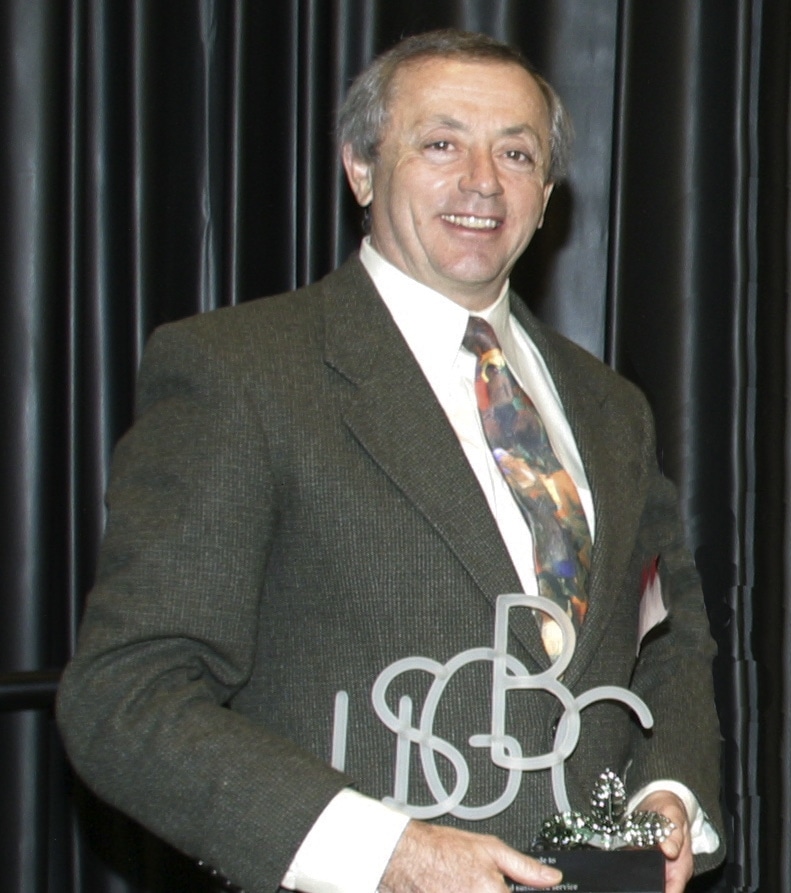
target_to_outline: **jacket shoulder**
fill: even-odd
[[[583,391],[594,390],[609,398],[616,397],[648,409],[648,401],[640,388],[602,360],[569,338],[537,319],[518,296],[512,294],[512,310],[544,358],[556,383],[563,389],[563,383],[568,380],[570,388],[584,386]]]
[[[316,329],[323,317],[327,300],[350,291],[366,287],[366,274],[358,259],[354,255],[339,268],[313,283],[293,290],[249,300],[232,306],[215,309],[162,325],[155,330],[151,338],[162,337],[163,332],[168,337],[193,338],[215,343],[230,338],[239,346],[249,339],[258,339],[262,336],[272,337],[281,341],[298,331],[309,332]]]

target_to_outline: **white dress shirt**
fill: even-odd
[[[530,530],[485,440],[474,391],[475,356],[460,346],[470,317],[463,307],[402,273],[378,254],[365,238],[360,253],[361,260],[449,420],[491,508],[525,594],[538,594]],[[398,810],[346,788],[329,803],[303,842],[281,885],[308,893],[373,893],[409,818]],[[496,302],[477,315],[487,320],[494,330],[513,374],[533,401],[542,418],[555,453],[577,487],[591,533],[595,538],[595,517],[590,489],[575,440],[549,372],[534,344],[510,312],[507,282]],[[632,806],[654,789],[670,790],[679,795],[687,807],[693,834],[693,852],[714,852],[719,839],[693,795],[684,785],[666,780],[654,782],[632,797]]]

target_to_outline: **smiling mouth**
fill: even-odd
[[[470,229],[481,230],[493,230],[501,226],[501,221],[495,218],[489,217],[481,217],[470,215],[441,214],[443,220],[454,225]]]

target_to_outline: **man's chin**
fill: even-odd
[[[499,265],[467,265],[443,270],[439,280],[443,285],[434,285],[435,289],[452,298],[456,295],[465,297],[465,307],[468,301],[477,304],[483,302],[480,307],[486,307],[497,299],[508,276]]]

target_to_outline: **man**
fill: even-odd
[[[646,735],[622,705],[601,702],[587,706],[564,776],[571,805],[584,809],[597,774],[610,767],[624,775],[641,808],[662,812],[676,827],[665,842],[667,891],[680,893],[694,868],[712,867],[723,854],[718,828],[718,743],[710,680],[711,643],[694,570],[683,545],[673,489],[656,470],[650,412],[638,392],[593,358],[537,323],[508,287],[509,272],[539,226],[563,163],[567,129],[558,98],[515,52],[488,37],[444,31],[410,38],[376,61],[355,83],[340,119],[343,162],[354,196],[369,214],[370,234],[359,255],[313,287],[169,325],[153,336],[141,369],[138,422],[118,446],[110,490],[108,530],[77,653],[64,677],[58,704],[64,739],[77,769],[98,793],[177,846],[245,889],[483,891],[505,891],[505,877],[542,888],[558,882],[559,874],[526,856],[543,818],[557,810],[550,771],[515,771],[508,763],[553,751],[567,718],[559,699],[544,692],[492,696],[492,679],[500,660],[508,683],[544,672],[576,697],[600,685],[628,688],[647,702],[657,725]],[[580,541],[548,574],[542,528],[507,482],[510,453],[486,440],[502,421],[490,412],[488,384],[508,365],[507,391],[538,408],[537,439],[551,444],[545,486],[561,496],[546,516],[557,545]],[[569,662],[562,647],[571,624],[549,608],[538,614],[500,596],[542,592],[547,580],[566,596],[579,642]],[[498,338],[507,363],[477,362],[469,316]],[[669,613],[660,624],[639,617],[649,603]],[[576,511],[573,536],[553,516]],[[492,708],[504,710],[502,735],[493,732]]]

